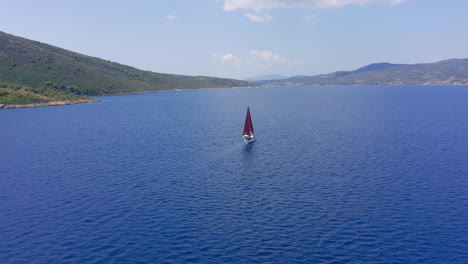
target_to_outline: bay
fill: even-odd
[[[468,238],[468,88],[461,86],[332,86],[205,90],[99,97],[104,102],[69,106],[0,110],[0,263],[468,263]],[[254,144],[244,145],[241,135],[247,106],[250,106],[257,139]]]

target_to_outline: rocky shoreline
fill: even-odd
[[[95,99],[83,99],[79,100],[71,100],[55,101],[39,103],[25,104],[0,104],[0,109],[6,109],[25,108],[39,107],[50,106],[59,106],[66,105],[79,104],[95,102],[99,102],[101,100]]]

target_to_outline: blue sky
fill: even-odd
[[[433,62],[451,58],[468,58],[468,1],[454,0],[222,0],[138,0],[131,1],[111,0],[82,0],[78,1],[64,0],[0,0],[1,11],[0,22],[0,31],[50,44],[81,53],[156,72],[238,78],[267,74],[298,75],[312,75],[342,70],[351,70],[376,62],[407,63]]]

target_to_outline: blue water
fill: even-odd
[[[172,92],[135,95],[100,97],[103,103],[0,111],[0,263],[356,263],[468,263],[468,87],[288,87]],[[245,147],[241,137],[246,108],[249,104],[258,140]]]

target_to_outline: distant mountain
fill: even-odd
[[[251,81],[256,82],[254,81],[272,80],[278,80],[288,78],[287,76],[276,74],[271,74],[269,75],[262,75],[250,77],[245,79],[247,81]]]
[[[363,67],[356,70],[352,71],[352,73],[366,72],[379,70],[383,69],[400,65],[404,65],[402,64],[394,64],[383,62],[385,63],[374,63]]]
[[[434,63],[406,64],[374,63],[353,71],[340,71],[332,73],[312,76],[297,76],[281,80],[263,81],[256,82],[263,85],[468,85],[468,59],[451,59]]]
[[[109,61],[84,55],[42,43],[0,32],[0,82],[27,87],[34,89],[42,88],[59,90],[66,93],[73,93],[79,95],[103,95],[147,92],[154,91],[184,89],[243,87],[254,86],[251,82],[237,80],[204,76],[190,76],[156,73],[137,69],[132,67]]]

